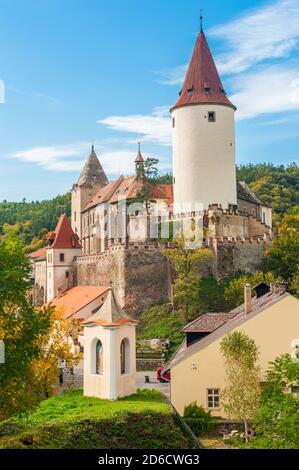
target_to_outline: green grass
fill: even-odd
[[[177,312],[173,313],[171,306],[168,304],[162,304],[153,307],[143,313],[139,319],[140,321],[137,327],[137,340],[158,338],[162,341],[170,340],[170,350],[169,355],[171,356],[179,346],[185,337],[185,335],[181,331],[184,325],[181,312]]]
[[[73,391],[43,401],[35,411],[28,415],[18,416],[0,423],[0,448],[91,448],[104,449],[159,448],[163,449],[176,448],[192,448],[192,443],[181,428],[177,424],[172,411],[161,394],[157,391],[142,390],[132,396],[113,401],[84,397],[81,391]]]

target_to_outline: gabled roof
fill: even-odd
[[[77,185],[81,187],[84,186],[91,187],[95,185],[98,185],[102,187],[108,184],[108,180],[106,175],[99,161],[95,151],[93,144],[90,154],[86,161],[82,171],[78,180]]]
[[[111,182],[103,188],[99,190],[90,202],[85,207],[82,212],[84,212],[102,203],[116,203],[121,200],[128,199],[134,199],[142,188],[143,184],[136,176],[125,177],[121,176],[117,180]],[[161,185],[153,185],[152,197],[156,199],[165,199],[168,204],[172,204],[173,198],[173,190],[172,185],[167,184]]]
[[[201,31],[198,36],[187,72],[181,93],[179,98],[172,110],[183,106],[208,103],[229,106],[236,110],[234,105],[230,101],[226,95],[213,58],[206,39],[205,34]]]
[[[104,295],[108,291],[110,290],[110,287],[81,286],[77,286],[67,290],[64,294],[59,297],[54,298],[49,304],[53,305],[57,308],[64,308],[65,318],[70,318],[99,297]]]
[[[290,294],[280,291],[276,292],[271,292],[259,298],[252,298],[252,311],[246,315],[245,310],[245,305],[244,303],[229,313],[235,315],[229,320],[199,341],[188,347],[186,341],[184,341],[169,363],[167,365],[164,370],[171,368],[187,358],[191,356],[225,335],[235,328],[239,326],[260,313],[272,305],[289,296]]]
[[[54,232],[50,232],[47,239],[52,241],[52,244],[48,248],[54,249],[81,248],[78,237],[73,231],[67,216],[64,213],[60,218]]]
[[[44,257],[46,254],[47,247],[43,247],[33,252],[28,254],[28,257],[33,260],[36,260],[41,257]]]
[[[96,325],[107,327],[117,327],[122,325],[126,323],[138,323],[138,321],[133,319],[125,313],[116,300],[113,290],[110,288],[106,299],[104,303],[101,307],[98,312],[91,316],[91,317],[82,323],[86,327]]]
[[[196,332],[200,332],[200,333],[204,332],[210,333],[215,330],[234,317],[237,313],[206,313],[192,322],[185,326],[182,331],[187,333]]]

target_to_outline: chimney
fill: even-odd
[[[250,313],[252,310],[252,292],[251,285],[247,283],[247,284],[244,285],[244,295],[245,309],[245,313],[246,315]]]

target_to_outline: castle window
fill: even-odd
[[[74,220],[76,223],[76,211],[74,211]]]
[[[70,278],[69,277],[69,271],[66,271],[65,274],[66,279]]]
[[[175,128],[175,119],[173,116],[172,123],[172,127]]]
[[[217,388],[217,389],[212,388],[207,390],[207,394],[208,408],[211,409],[215,408],[219,408],[220,404],[220,389]]]
[[[121,370],[121,374],[128,374],[130,371],[130,345],[129,340],[126,338],[122,340],[120,348],[120,354]]]
[[[60,262],[64,262],[65,261],[65,257],[64,253],[60,253],[59,258],[60,256]]]
[[[98,339],[96,346],[96,374],[99,375],[103,375],[103,349],[102,342],[99,340]]]
[[[214,112],[208,112],[208,121],[211,122],[216,122],[216,113]]]
[[[211,92],[211,88],[209,87],[204,87],[204,91],[206,94],[210,94]]]

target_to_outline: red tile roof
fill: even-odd
[[[187,72],[180,97],[172,109],[173,110],[180,107],[189,105],[210,103],[215,104],[221,104],[235,108],[226,95],[213,58],[204,33],[200,32],[196,42],[191,60]]]
[[[134,199],[142,188],[142,180],[138,180],[136,176],[125,177],[121,176],[118,180],[111,182],[103,188],[99,190],[91,201],[87,204],[83,210],[83,212],[96,206],[102,203],[116,203],[120,200],[127,199]],[[153,190],[152,197],[158,199],[165,199],[168,204],[172,204],[173,198],[173,190],[171,184],[163,184],[161,185],[154,185]]]
[[[68,248],[81,248],[78,236],[74,233],[67,217],[64,213],[60,218],[54,232],[50,232],[48,236],[48,240],[54,240],[50,247],[51,248],[67,249]]]
[[[76,286],[66,291],[62,296],[54,298],[49,304],[53,305],[57,308],[64,308],[65,318],[70,318],[78,312],[96,299],[104,294],[112,288],[108,287],[82,286]]]
[[[41,248],[33,252],[28,254],[28,257],[32,259],[36,259],[46,254],[47,247],[42,247],[44,248]]]

